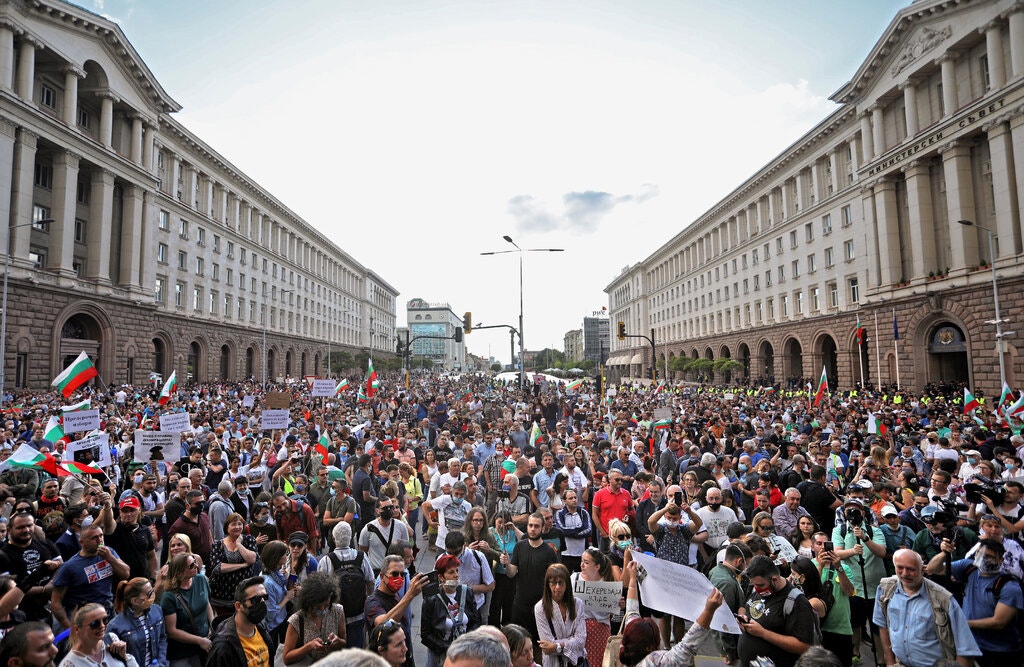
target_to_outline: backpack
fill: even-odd
[[[800,589],[793,587],[788,594],[783,607],[783,613],[784,617],[788,617],[793,610],[797,599],[803,595]],[[814,612],[814,636],[812,645],[817,646],[822,646],[822,636],[820,626],[820,621]]]
[[[820,619],[822,621],[826,620],[834,606],[835,602],[834,582],[835,574],[835,569],[830,566],[824,570],[829,574],[827,581],[827,585],[823,582],[821,599],[826,608],[825,616]]]
[[[336,552],[331,552],[328,556],[332,564],[334,573],[339,582],[339,587],[341,595],[341,602],[344,608],[346,618],[351,618],[360,614],[364,613],[365,603],[367,598],[365,580],[362,567],[364,552],[358,552],[356,558],[348,561],[342,561]]]

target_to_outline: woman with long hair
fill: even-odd
[[[800,556],[790,564],[791,573],[788,581],[795,587],[801,590],[807,598],[820,620],[825,618],[827,610],[824,600],[824,591],[820,573],[813,561],[806,557]]]
[[[509,623],[501,626],[501,630],[509,645],[511,661],[511,667],[538,667],[534,661],[532,637],[527,629],[517,624]]]
[[[287,605],[294,600],[301,588],[297,583],[288,584],[288,563],[289,547],[283,542],[275,540],[266,544],[261,552],[262,568],[264,579],[264,585],[268,595],[266,625],[272,636],[279,642],[284,642],[287,616]]]
[[[288,618],[285,638],[282,652],[284,665],[307,665],[319,660],[331,652],[339,650],[346,645],[346,622],[343,606],[338,602],[339,596],[336,577],[325,572],[316,572],[309,575],[302,584],[294,614]]]
[[[229,615],[233,613],[235,589],[242,581],[258,572],[258,549],[256,538],[250,534],[242,535],[246,524],[240,513],[230,513],[224,521],[224,537],[213,544],[210,555],[210,573],[211,601],[216,615]]]
[[[604,654],[611,632],[611,614],[607,612],[596,611],[585,607],[586,642],[585,647],[588,660],[591,666],[602,664]],[[580,560],[580,572],[571,574],[571,586],[575,591],[578,580],[611,582],[615,581],[612,571],[611,562],[605,554],[595,547],[589,547],[584,552]]]
[[[176,533],[168,537],[168,553],[167,562],[161,568],[158,573],[155,585],[155,599],[160,600],[162,595],[170,561],[176,556],[180,554],[185,554],[194,555],[199,565],[199,572],[205,572],[205,567],[200,556],[192,553],[191,538],[187,535],[180,533]]]
[[[127,651],[127,644],[123,641],[111,642],[108,646],[104,641],[104,636],[107,629],[108,615],[103,606],[97,603],[87,603],[77,608],[71,618],[71,652],[60,662],[60,667],[94,667],[106,665],[123,664],[127,667],[139,667],[136,657]]]
[[[408,463],[403,461],[399,465],[399,473],[402,484],[404,488],[404,495],[408,505],[407,514],[408,523],[412,530],[412,535],[415,536],[419,521],[419,508],[421,504],[425,499],[424,488],[419,478],[414,475],[413,467]]]
[[[495,538],[488,529],[486,512],[484,508],[477,506],[471,508],[467,515],[461,531],[466,539],[466,547],[477,551],[485,555],[490,563],[496,562],[500,556]]]
[[[515,581],[507,575],[506,566],[509,562],[510,556],[516,544],[523,534],[513,523],[511,514],[507,509],[496,513],[491,533],[498,553],[498,557],[494,572],[495,584],[489,610],[489,624],[501,627],[504,623],[508,623],[511,618],[515,589]]]
[[[423,455],[423,459],[418,472],[421,483],[421,488],[424,493],[424,499],[426,499],[426,493],[430,486],[432,479],[439,473],[439,467],[434,449],[425,448]],[[421,512],[423,520],[422,531],[422,537],[427,540],[428,534],[429,523],[425,514]],[[419,530],[418,526],[413,526],[414,530]]]
[[[386,661],[390,667],[404,667],[408,654],[404,629],[399,621],[389,620],[384,623],[375,626],[369,635],[368,649],[374,652]]]
[[[565,472],[558,472],[555,476],[552,484],[549,488],[542,490],[538,490],[538,492],[546,492],[549,498],[548,506],[553,512],[564,507],[564,495],[569,485],[569,479]]]
[[[154,605],[154,587],[147,578],[137,577],[127,581],[121,581],[117,587],[114,600],[114,606],[118,614],[108,622],[107,632],[115,635],[125,642],[129,654],[133,655],[140,666],[152,665],[154,661],[159,665],[167,665],[167,638],[160,607]]]
[[[793,546],[799,555],[808,558],[812,557],[813,536],[818,530],[817,525],[811,517],[807,516],[799,516],[796,529],[790,539]]]
[[[460,635],[472,630],[480,625],[479,613],[474,600],[474,595],[469,587],[459,583],[459,559],[449,554],[445,554],[436,560],[435,566],[440,584],[438,592],[423,599],[421,610],[421,641],[428,651],[427,658],[427,667],[440,667],[444,664],[446,652],[452,641]]]
[[[688,471],[683,474],[681,487],[684,497],[683,499],[686,504],[692,504],[698,502],[700,491],[701,489],[698,483],[698,478],[695,472]]]
[[[535,604],[534,611],[539,640],[538,645],[543,655],[542,662],[543,667],[559,667],[563,664],[576,665],[580,658],[586,656],[586,646],[587,633],[583,600],[574,597],[568,569],[559,562],[548,566],[545,576],[545,583],[542,598]]]
[[[179,554],[171,559],[160,604],[165,619],[168,642],[168,658],[170,667],[202,667],[203,655],[212,647],[209,635],[214,615],[209,596],[209,584],[207,578],[198,571],[198,557],[191,554]]]

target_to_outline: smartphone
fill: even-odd
[[[674,497],[674,502],[677,506],[681,506],[681,505],[683,501],[683,496],[682,492],[675,492]]]
[[[734,616],[736,619],[741,625],[749,622],[749,620],[745,617],[739,614],[734,613]]]
[[[439,573],[435,570],[426,573],[428,583],[423,589],[422,594],[425,599],[440,593]]]
[[[822,552],[827,553],[834,551],[834,545],[832,541],[828,541],[823,544]]]

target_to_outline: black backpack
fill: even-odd
[[[359,551],[356,558],[343,562],[335,552],[331,552],[328,556],[332,564],[334,573],[338,580],[342,604],[344,608],[346,618],[351,618],[364,613],[365,603],[367,598],[366,589],[366,582],[362,568],[364,553]]]

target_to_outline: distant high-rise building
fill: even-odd
[[[582,337],[583,341],[583,358],[592,361],[596,364],[600,364],[602,351],[607,359],[610,349],[609,337],[610,333],[609,320],[607,316],[588,316],[583,319]]]
[[[434,368],[438,370],[453,370],[460,371],[466,369],[466,351],[464,342],[456,342],[454,338],[456,327],[461,327],[463,323],[462,318],[456,315],[448,303],[429,303],[419,298],[413,298],[407,304],[407,318],[413,358],[426,357],[434,361]],[[430,336],[415,340],[419,336]]]
[[[583,329],[574,329],[565,333],[564,338],[564,353],[566,360],[571,361],[583,360]]]

